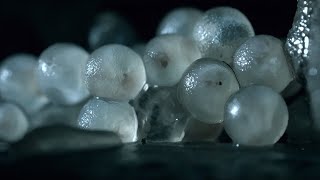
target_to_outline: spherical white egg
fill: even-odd
[[[1,103],[0,106],[0,139],[9,142],[14,142],[20,140],[27,133],[29,125],[28,122],[26,115],[23,112],[19,107],[13,104],[9,103]]]
[[[203,13],[199,10],[194,8],[190,8],[184,7],[186,8],[177,8],[169,12],[161,21],[157,29],[157,35],[170,34],[177,34],[188,37],[192,37],[192,33],[195,25],[198,19],[202,17]]]
[[[182,36],[176,35],[164,35],[153,38],[147,45],[143,59],[145,65],[147,76],[147,81],[151,86],[155,85],[168,87],[173,86],[177,84],[181,78],[183,73],[191,63],[201,57],[201,53],[193,40]]]
[[[80,102],[89,96],[89,93],[85,86],[83,79],[84,79],[84,75],[85,65],[87,61],[89,56],[87,52],[82,48],[76,45],[67,43],[58,43],[50,46],[42,52],[39,58],[38,70],[37,72],[38,78],[38,82],[42,91],[47,95],[51,101],[57,104],[61,104],[68,105],[76,104]]]
[[[192,114],[195,119],[202,121],[209,124],[220,123],[223,121],[223,117],[224,107],[227,100],[231,95],[239,89],[239,85],[237,80],[232,70],[226,63],[216,60],[209,58],[203,58],[196,61],[187,69],[182,78],[178,86],[178,96],[179,100],[184,107]]]
[[[250,37],[254,36],[254,31],[252,26],[250,22],[245,15],[238,10],[230,7],[217,7],[209,10],[205,12],[203,16],[197,22],[193,31],[193,37],[196,41],[199,47],[203,57],[209,57],[224,61],[229,64],[233,63],[232,62],[234,53],[239,46],[246,40]]]
[[[241,86],[257,85],[261,85],[268,86],[279,92],[283,91],[289,84],[293,79],[293,75],[289,65],[287,61],[283,47],[283,43],[278,39],[274,37],[267,35],[259,35],[249,39],[239,47],[235,54],[233,64],[233,68]]]
[[[7,101],[11,101],[21,106],[27,113],[32,114],[38,111],[46,104],[47,104],[49,100],[41,91],[37,80],[36,71],[38,64],[36,57],[32,55],[28,54],[15,54],[6,58],[0,67],[0,93],[2,98]]]
[[[91,54],[89,59],[86,65],[85,72],[85,82],[90,93],[95,96],[102,97],[109,99],[115,100],[128,101],[135,98],[138,94],[142,88],[146,81],[146,74],[144,66],[141,57],[135,52],[131,49],[127,47],[122,45],[113,44],[109,45],[103,46],[97,49]]]
[[[276,92],[271,88],[263,86],[251,86],[244,88],[232,95],[226,104],[224,119],[224,126],[227,133],[235,143],[246,145],[252,145],[256,146],[271,145],[277,142],[284,133],[287,127],[288,121],[288,111],[287,106],[281,95]]]
[[[137,139],[137,133],[138,123],[137,119],[136,114],[133,107],[126,102],[105,101],[100,99],[93,98],[86,103],[82,109],[79,115],[78,120],[78,127],[83,129],[92,130],[102,130],[113,132],[119,135],[123,142],[135,142]]]

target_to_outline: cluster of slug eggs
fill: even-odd
[[[62,124],[88,130],[104,130],[114,132],[125,142],[134,142],[145,137],[149,141],[168,142],[214,140],[219,136],[223,128],[235,143],[250,145],[270,145],[278,141],[285,131],[288,123],[288,112],[286,103],[280,94],[294,78],[280,40],[268,35],[255,35],[253,28],[246,16],[236,9],[228,7],[216,7],[204,12],[191,8],[182,8],[176,9],[167,14],[159,25],[156,36],[145,45],[137,44],[131,48],[121,44],[127,44],[135,40],[133,30],[125,20],[114,13],[100,14],[89,35],[90,47],[95,50],[90,53],[75,44],[65,43],[57,43],[44,50],[38,58],[27,54],[18,54],[6,58],[0,68],[0,91],[3,101],[0,107],[0,138],[5,141],[13,142],[22,138],[25,133],[39,127],[55,124]]]

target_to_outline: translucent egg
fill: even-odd
[[[68,105],[76,104],[80,102],[89,96],[89,93],[85,85],[83,80],[84,76],[85,65],[88,59],[89,55],[85,50],[78,46],[73,44],[63,43],[58,43],[50,46],[41,53],[39,60],[37,75],[41,90],[47,95],[51,101],[57,104],[61,104]]]
[[[77,119],[80,112],[84,104],[83,103],[71,106],[68,106],[51,104],[43,108],[38,112],[33,115],[29,118],[30,129],[32,130],[36,128],[55,125],[62,125],[74,127],[77,127]]]
[[[246,86],[254,84],[268,86],[279,92],[283,91],[289,84],[293,79],[293,75],[289,68],[289,65],[285,56],[283,48],[283,43],[278,39],[274,37],[266,35],[258,35],[248,40],[240,46],[234,56],[233,69],[238,79],[241,86]]]
[[[276,92],[271,88],[263,86],[251,86],[244,88],[232,95],[226,104],[224,119],[224,126],[227,133],[235,143],[246,145],[260,146],[269,145],[276,143],[284,133],[287,127],[288,121],[288,111],[287,106],[281,95]]]
[[[82,129],[93,130],[109,131],[118,134],[123,142],[135,142],[137,139],[137,133],[138,123],[137,119],[136,114],[132,106],[131,106],[126,102],[105,101],[95,98],[93,98],[86,103],[82,109],[79,115],[78,120],[78,127]]]
[[[189,118],[185,131],[185,135],[183,141],[191,142],[208,141],[213,142],[211,141],[216,141],[220,134],[222,133],[223,129],[223,123],[211,124],[204,123],[200,121],[193,118],[191,118],[190,120]]]
[[[1,103],[0,106],[0,139],[9,142],[14,142],[20,140],[27,132],[29,126],[28,121],[26,116],[21,109],[17,106],[13,104],[7,103]]]
[[[109,99],[115,100],[128,101],[135,98],[138,94],[142,88],[146,81],[146,74],[144,66],[141,57],[136,53],[132,50],[126,46],[113,44],[100,47],[92,53],[86,65],[85,81],[88,89],[92,95]]]
[[[188,120],[190,116],[189,113],[184,110],[177,100],[176,95],[176,88],[157,88],[151,87],[146,91],[141,93],[138,97],[134,102],[134,106],[137,113],[140,129],[140,134],[141,138],[146,138],[146,140],[156,142],[179,142],[183,139],[184,135],[184,130],[186,126]]]
[[[13,102],[21,106],[27,113],[31,114],[36,112],[42,107],[49,101],[44,94],[41,93],[39,85],[37,81],[35,71],[38,65],[37,59],[33,55],[27,54],[15,54],[5,59],[0,68],[0,91],[1,95],[4,100]]]
[[[125,18],[114,12],[106,12],[99,14],[95,19],[93,24],[89,32],[88,42],[91,49],[94,50],[104,45],[111,44],[119,44],[130,45],[134,42],[136,38],[136,34],[133,28]]]
[[[155,85],[162,86],[172,86],[178,83],[183,73],[191,63],[201,57],[201,54],[199,50],[194,41],[179,35],[163,35],[154,38],[147,44],[145,52],[143,59],[145,65],[147,76],[147,81],[151,86]]]
[[[170,34],[177,34],[189,37],[192,37],[193,27],[194,29],[195,24],[200,17],[201,17],[203,13],[200,10],[192,8],[178,8],[171,11],[163,18],[158,27],[157,31],[157,35]]]
[[[237,80],[232,70],[228,65],[223,62],[209,58],[203,58],[196,61],[187,69],[182,78],[178,86],[178,96],[179,100],[184,107],[194,116],[194,118],[209,124],[217,123],[221,123],[223,120],[223,113],[225,104],[228,98],[235,92],[239,89],[239,85]]]
[[[232,62],[234,53],[239,46],[246,40],[250,37],[254,36],[254,31],[252,26],[246,16],[236,9],[229,7],[218,7],[209,10],[205,12],[203,16],[199,19],[195,26],[193,33],[193,37],[196,41],[199,47],[203,57],[209,57],[224,61],[229,64],[233,63]]]

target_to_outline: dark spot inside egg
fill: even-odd
[[[168,61],[164,59],[162,59],[161,58],[160,63],[163,68],[166,68],[168,65]]]
[[[208,81],[205,81],[206,86],[213,86],[211,85],[221,86],[222,84],[222,82],[220,81],[214,83],[214,82],[210,80],[206,80]]]

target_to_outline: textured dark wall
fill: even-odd
[[[211,7],[224,5],[225,6],[231,6],[239,9],[248,16],[253,25],[257,34],[270,34],[279,37],[285,37],[291,25],[296,7],[296,0],[270,0],[266,1],[254,0],[154,0],[145,1],[137,0],[108,0],[68,1],[44,0],[42,1],[31,0],[27,1],[21,0],[0,0],[0,60],[10,54],[17,52],[30,52],[37,55],[45,48],[52,43],[61,41],[74,42],[87,48],[87,33],[93,17],[98,12],[110,9],[119,12],[128,18],[131,23],[135,26],[141,38],[145,41],[151,38],[154,34],[156,26],[166,12],[176,7],[185,6],[195,7],[204,10],[210,9]]]

